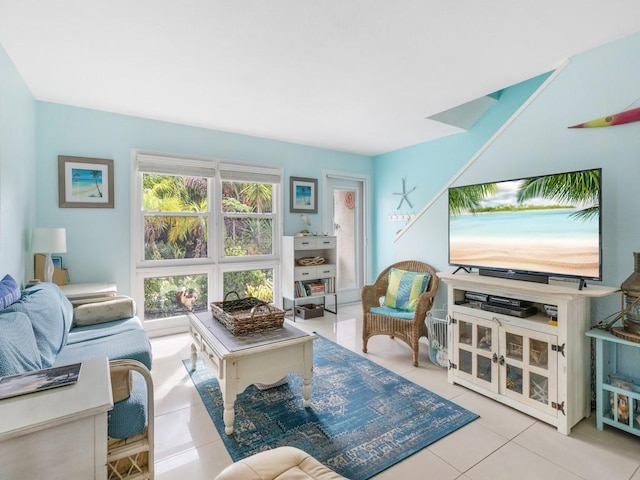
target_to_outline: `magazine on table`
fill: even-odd
[[[0,379],[0,399],[18,396],[73,384],[75,384],[78,380],[81,367],[81,363],[77,363],[67,365],[32,371],[17,375],[2,377]]]

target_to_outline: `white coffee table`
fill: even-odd
[[[286,320],[282,328],[234,336],[208,312],[189,313],[189,327],[193,342],[191,346],[191,369],[195,370],[198,353],[211,370],[216,373],[224,404],[223,418],[227,435],[232,434],[235,416],[234,406],[238,394],[244,391],[247,386],[254,384],[274,384],[290,373],[296,373],[303,378],[302,392],[303,404],[306,408],[310,405],[313,364],[313,342],[318,336],[303,331],[293,326]]]

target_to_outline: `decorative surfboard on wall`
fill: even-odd
[[[635,122],[640,120],[640,107],[624,111],[619,113],[596,119],[591,121],[568,127],[569,128],[583,128],[606,127],[630,123]]]

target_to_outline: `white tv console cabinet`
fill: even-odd
[[[617,292],[618,288],[590,284],[579,291],[578,284],[563,282],[544,284],[490,277],[460,271],[456,274],[440,272],[438,276],[447,284],[449,321],[449,340],[448,351],[449,363],[448,382],[459,384],[555,426],[559,432],[568,435],[575,424],[590,414],[590,342],[585,333],[590,327],[590,298],[604,297]],[[537,314],[525,318],[483,310],[470,304],[465,298],[466,291],[531,302],[537,309]],[[557,322],[551,322],[544,309],[545,305],[557,306]]]

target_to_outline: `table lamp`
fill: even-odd
[[[65,228],[34,228],[32,235],[32,252],[37,253],[46,254],[45,265],[45,282],[51,282],[53,278],[54,266],[51,255],[53,253],[66,253],[66,232]]]

